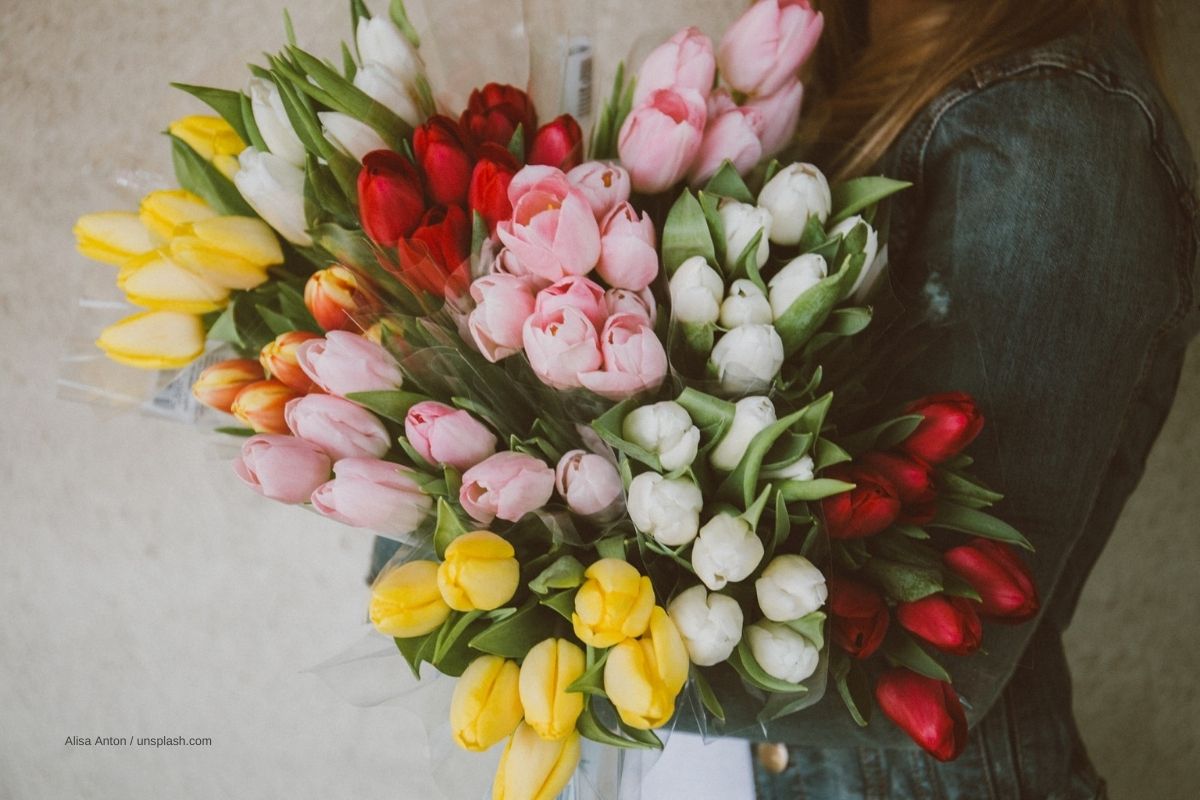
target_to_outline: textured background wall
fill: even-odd
[[[81,212],[134,204],[137,190],[118,185],[137,169],[167,173],[163,123],[197,107],[165,86],[167,80],[239,85],[244,62],[281,41],[277,0],[94,0],[0,0],[0,343],[0,777],[0,797],[27,800],[71,798],[416,797],[426,793],[413,768],[424,752],[410,720],[393,708],[355,709],[303,670],[356,640],[368,539],[306,513],[261,502],[240,487],[209,446],[187,428],[54,399],[63,341],[80,332],[74,300],[84,286],[112,279],[104,266],[84,263],[73,251],[68,229]],[[1082,731],[1117,800],[1193,798],[1200,781],[1200,698],[1193,678],[1200,663],[1200,644],[1193,635],[1200,547],[1194,524],[1200,516],[1200,350],[1193,350],[1175,408],[1142,484],[1088,586],[1069,640]],[[1180,0],[1168,4],[1168,64],[1181,113],[1200,142],[1199,6]],[[346,28],[342,2],[295,0],[289,4],[304,41],[328,48]],[[211,748],[107,749],[63,746],[67,736],[212,736]],[[656,31],[689,17],[717,30],[738,3],[673,1],[655,4]],[[604,6],[581,4],[603,35],[618,36],[627,20]],[[473,42],[468,48],[485,62],[503,50],[493,42]],[[542,0],[544,21],[563,3]]]

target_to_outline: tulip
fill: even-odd
[[[624,724],[636,729],[647,730],[665,725],[674,714],[676,699],[688,679],[689,656],[681,635],[663,608],[653,607],[647,633],[638,640],[628,639],[617,644],[610,652],[604,667],[604,690]]]
[[[246,290],[257,287],[268,280],[268,267],[283,263],[284,256],[276,235],[268,225],[258,219],[240,216],[211,217],[178,226],[168,246],[173,261],[223,288]]]
[[[884,672],[878,679],[875,686],[875,696],[881,710],[919,745],[939,761],[952,761],[960,755],[967,743],[967,723],[960,701],[950,684],[920,675],[902,667],[894,667]]]
[[[271,499],[290,504],[299,504],[308,502],[314,491],[328,480],[331,472],[331,462],[328,456],[317,447],[295,437],[283,435],[256,435],[246,440],[233,464],[235,474],[254,491]]]
[[[636,476],[630,484],[628,494],[628,507],[630,518],[638,530],[666,546],[675,547],[686,545],[695,538],[699,530],[699,515],[704,503],[702,492],[692,480],[686,477],[667,478],[652,471]]]
[[[651,328],[655,325],[657,317],[657,305],[652,291],[648,288],[638,292],[634,292],[624,289],[610,289],[605,292],[605,299],[608,317],[620,314],[631,314],[641,317]]]
[[[293,434],[309,441],[325,450],[335,461],[345,458],[382,458],[391,447],[391,438],[383,424],[371,413],[348,400],[330,395],[314,394],[288,402],[285,411],[286,424]]]
[[[982,626],[976,609],[977,603],[966,598],[935,594],[913,602],[901,602],[896,608],[896,619],[903,628],[940,650],[955,655],[967,655],[978,649],[982,641]]]
[[[719,170],[726,161],[730,162],[738,174],[746,174],[762,159],[763,151],[760,137],[765,123],[760,112],[754,108],[734,106],[715,116],[710,114],[700,148],[689,172],[689,183],[693,186],[701,186]]]
[[[404,122],[413,126],[420,125],[423,115],[417,104],[414,91],[407,81],[400,78],[383,66],[375,63],[365,63],[357,71],[352,82],[354,86],[366,95],[383,106]]]
[[[724,588],[729,582],[738,583],[750,576],[758,566],[766,552],[763,545],[746,519],[722,512],[715,516],[701,527],[693,547],[691,562],[697,576],[710,590],[717,591]]]
[[[870,268],[875,261],[878,253],[879,243],[878,233],[861,215],[855,215],[839,223],[828,232],[830,237],[840,234],[847,237],[859,224],[866,226],[867,234],[867,240],[863,252],[865,257],[863,267],[851,289],[851,293],[857,292],[864,284],[868,276]]]
[[[202,314],[222,308],[228,299],[229,290],[181,266],[160,250],[129,262],[122,268],[117,279],[117,286],[124,291],[129,302],[153,310],[174,311],[192,314]]]
[[[460,124],[475,144],[481,145],[488,141],[503,147],[507,147],[518,126],[522,127],[527,142],[537,129],[536,112],[532,101],[524,91],[512,86],[490,83],[481,88],[474,90],[469,97],[468,106],[460,118]]]
[[[481,146],[472,172],[468,190],[468,205],[470,210],[481,215],[488,226],[489,233],[494,233],[497,223],[512,218],[512,204],[507,193],[513,177],[520,168],[516,160],[504,147],[491,143],[486,143]]]
[[[572,621],[574,633],[582,642],[593,647],[606,648],[625,640],[641,636],[649,627],[655,600],[653,588],[649,578],[640,574],[635,567],[620,559],[606,558],[595,562],[585,570],[585,580],[576,593]]]
[[[737,601],[727,595],[708,593],[703,585],[696,585],[678,594],[668,607],[668,613],[678,629],[686,647],[691,662],[700,666],[712,666],[727,660],[741,639],[743,627],[743,613]]]
[[[805,455],[784,466],[771,468],[764,468],[760,470],[760,477],[764,479],[779,479],[799,481],[808,481],[814,479],[814,462],[811,456]]]
[[[529,281],[525,278],[504,274],[493,274],[484,276],[473,281],[470,288],[471,296],[477,305],[468,318],[468,327],[474,342],[485,358],[494,363],[517,353],[523,349],[522,332],[525,322],[534,312],[534,296]]]
[[[255,77],[249,80],[246,91],[249,97],[255,125],[270,153],[297,167],[303,167],[306,160],[306,152],[305,147],[296,133],[287,114],[279,88],[273,80]]]
[[[248,147],[239,156],[240,169],[234,177],[234,183],[244,199],[269,225],[288,241],[303,247],[312,246],[312,239],[307,230],[304,193],[305,174],[303,170],[278,156]]]
[[[774,222],[772,212],[767,209],[727,199],[722,201],[718,209],[718,213],[724,230],[726,243],[726,266],[731,272],[755,236],[762,232],[756,253],[756,263],[760,269],[766,264],[769,254],[769,241]]]
[[[174,236],[177,228],[188,223],[193,223],[218,216],[217,212],[213,209],[200,197],[183,189],[154,191],[146,195],[140,203],[138,216],[144,226],[155,236],[163,240],[167,240]]]
[[[413,477],[414,471],[395,463],[369,458],[342,458],[333,465],[334,479],[317,488],[311,498],[314,508],[323,515],[350,526],[370,529],[382,534],[403,538],[416,531],[429,515],[432,508],[432,499],[424,493]]]
[[[221,117],[215,116],[193,115],[172,122],[168,128],[169,133],[187,144],[226,177],[231,179],[238,168],[237,156],[246,146],[232,126]]]
[[[763,621],[745,628],[745,634],[752,655],[765,672],[772,677],[788,683],[799,684],[814,674],[819,663],[819,651],[807,638],[781,623]]]
[[[269,377],[279,381],[300,394],[310,393],[318,389],[317,385],[301,366],[298,361],[298,348],[304,343],[321,339],[317,334],[304,331],[290,331],[280,335],[264,346],[260,352],[259,361]]]
[[[673,318],[685,324],[700,325],[715,323],[719,317],[725,289],[723,279],[707,262],[702,256],[692,256],[678,266],[671,278],[669,284]]]
[[[492,655],[484,655],[472,661],[455,684],[450,706],[450,723],[453,740],[463,749],[480,752],[509,737],[522,721],[523,711],[518,689],[520,669],[515,662]]]
[[[193,315],[170,311],[150,311],[132,315],[104,329],[95,343],[110,359],[129,366],[147,369],[178,369],[192,362],[205,351],[205,332],[199,318]]]
[[[604,220],[612,209],[628,200],[631,192],[631,181],[628,171],[617,162],[588,161],[570,170],[567,174],[568,181],[581,192],[589,203],[598,222]]]
[[[608,316],[604,289],[588,278],[577,276],[568,276],[539,291],[535,297],[534,313],[540,316],[550,316],[565,308],[571,308],[583,314],[597,330],[603,329]]]
[[[663,192],[682,180],[699,152],[706,121],[705,97],[691,89],[668,89],[653,91],[628,115],[618,135],[618,150],[621,162],[629,172],[633,189],[648,194]]]
[[[388,151],[376,151],[365,156],[357,181],[357,189],[363,230],[374,242],[385,247],[394,247],[400,239],[410,236],[419,224],[425,212],[425,202],[420,174],[412,163],[399,154]]]
[[[357,51],[364,66],[375,66],[384,69],[399,81],[409,85],[413,85],[424,69],[424,65],[416,48],[387,14],[360,17],[355,33]]]
[[[552,638],[544,640],[529,650],[520,666],[519,691],[526,724],[533,728],[542,739],[554,741],[564,739],[574,733],[576,722],[585,707],[583,694],[567,690],[571,684],[583,675],[585,668],[585,655],[582,649],[567,639]]]
[[[541,738],[531,726],[522,723],[509,740],[497,768],[492,791],[492,800],[555,800],[570,781],[580,761],[581,741],[579,734],[575,732],[560,740],[548,740]]]
[[[853,579],[832,576],[827,580],[830,624],[834,643],[853,658],[866,659],[875,653],[884,640],[889,624],[888,608],[881,593],[871,585]]]
[[[535,165],[545,165],[568,171],[579,165],[583,156],[582,132],[578,123],[570,114],[564,114],[544,125],[536,131],[528,148],[527,163]]]
[[[690,466],[696,457],[701,433],[684,407],[673,401],[664,401],[634,409],[625,418],[622,424],[622,435],[628,441],[656,455],[664,471],[671,472]]]
[[[490,456],[463,473],[459,501],[472,518],[485,524],[491,522],[495,517],[512,522],[518,521],[527,513],[542,508],[553,495],[555,472],[539,459],[514,451],[505,451]]]
[[[438,585],[444,599],[452,609],[460,611],[490,611],[500,607],[513,598],[520,580],[520,568],[513,546],[503,538],[488,531],[477,531],[457,536],[445,550],[445,559],[438,569]]]
[[[571,307],[563,307],[553,314],[544,316],[535,313],[527,318],[523,327],[523,345],[533,371],[543,383],[557,389],[577,388],[582,385],[579,377],[581,373],[596,370],[604,364],[596,328],[583,312]]]
[[[456,121],[443,115],[435,115],[414,130],[413,137],[413,149],[417,165],[423,170],[430,195],[436,203],[443,205],[461,204],[465,201],[474,163],[467,151],[460,128]]]
[[[462,208],[455,206],[429,208],[409,240],[399,244],[400,276],[412,287],[439,296],[457,296],[466,288],[471,241],[471,224]]]
[[[711,40],[696,27],[689,27],[681,30],[649,54],[638,71],[634,90],[633,105],[641,105],[653,92],[663,89],[689,89],[707,98],[714,82],[716,63]]]
[[[147,228],[137,214],[129,212],[103,212],[84,215],[78,219],[73,229],[79,252],[88,258],[122,268],[126,263],[155,249],[156,244]]]
[[[767,391],[778,374],[784,359],[783,344],[776,329],[770,325],[743,325],[723,335],[711,352],[710,360],[723,390],[731,394]]]
[[[821,255],[812,253],[799,256],[786,264],[770,281],[768,285],[771,313],[776,321],[782,318],[790,309],[795,301],[827,277],[827,263]]]
[[[615,510],[619,510],[623,489],[621,478],[613,464],[601,456],[581,450],[573,450],[566,453],[559,461],[556,470],[556,489],[571,511],[582,516],[599,519],[610,518]]]
[[[618,401],[639,393],[657,390],[665,378],[668,367],[668,359],[661,341],[643,317],[633,314],[623,314],[608,318],[599,336],[600,349],[603,357],[603,369],[578,373],[579,382],[586,388],[608,399]]]
[[[716,57],[723,79],[740,92],[752,95],[771,95],[794,78],[800,67],[809,57],[823,30],[823,15],[813,10],[807,0],[759,0],[728,28],[719,45]]]
[[[770,302],[758,285],[748,279],[740,279],[733,282],[726,297],[721,305],[719,319],[721,326],[729,330],[746,325],[768,325],[774,320]]]
[[[324,111],[317,114],[327,140],[337,149],[361,163],[369,153],[381,150],[387,150],[388,146],[376,130],[365,123],[351,116],[338,112]]]
[[[638,291],[645,290],[657,276],[659,265],[654,224],[648,214],[643,213],[639,219],[638,212],[627,201],[613,208],[601,224],[601,252],[596,271],[610,286]]]
[[[403,376],[396,361],[385,348],[363,336],[348,332],[335,330],[300,345],[296,350],[296,359],[299,366],[315,385],[325,392],[343,397],[352,393],[395,390],[403,385]]]
[[[219,362],[204,369],[197,378],[192,387],[193,396],[204,405],[225,413],[229,413],[234,400],[239,392],[248,385],[265,379],[262,367],[257,361],[250,359],[236,359]]]
[[[832,202],[831,191],[824,175],[814,165],[803,163],[794,163],[783,168],[765,184],[758,197],[758,205],[770,212],[773,221],[769,237],[772,243],[789,246],[798,244],[810,218],[814,217],[823,224],[831,212]]]
[[[522,270],[551,283],[567,275],[584,275],[596,265],[601,251],[600,231],[589,203],[582,193],[571,185],[562,172],[549,167],[531,166],[523,169],[515,175],[509,187],[509,198],[513,209],[511,219],[499,223],[496,229],[499,239],[519,263]]]
[[[788,554],[774,557],[754,584],[759,606],[767,619],[776,622],[787,622],[799,619],[818,610],[824,605],[828,595],[825,577],[809,560],[799,555]]]
[[[304,289],[304,303],[318,324],[326,331],[343,330],[358,330],[366,324],[366,319],[377,311],[377,303],[368,291],[366,282],[348,267],[337,265],[312,273]]]
[[[763,159],[775,155],[786,147],[793,139],[799,119],[804,95],[803,84],[797,79],[791,79],[781,88],[772,94],[764,97],[753,97],[743,104],[743,108],[755,110],[760,114],[762,121],[760,136]]]
[[[899,446],[908,454],[928,464],[939,464],[952,458],[964,450],[978,435],[984,424],[984,419],[972,397],[961,391],[928,396],[909,404],[905,409],[905,414],[919,415],[924,418],[915,431]]]
[[[405,435],[416,452],[428,463],[439,467],[450,466],[460,471],[469,469],[495,453],[498,439],[491,431],[468,412],[435,401],[425,401],[413,405],[408,411],[405,418]]]
[[[901,502],[895,488],[889,480],[876,470],[860,464],[839,464],[825,470],[824,477],[856,484],[855,488],[826,498],[821,501],[821,509],[829,535],[833,539],[849,539],[869,537],[884,531],[898,520],[901,510]]]
[[[442,598],[437,585],[437,563],[426,560],[418,560],[385,570],[373,583],[369,612],[370,621],[381,634],[397,638],[411,638],[425,635],[441,627],[452,611]]]
[[[710,462],[715,468],[730,473],[737,467],[755,436],[763,430],[776,422],[776,410],[769,398],[760,396],[742,398],[735,404],[733,419],[728,429],[710,453]]]
[[[288,425],[286,421],[286,407],[291,401],[300,397],[299,393],[277,380],[263,380],[245,386],[235,398],[231,406],[230,413],[258,433],[284,434],[288,433]]]
[[[973,587],[982,599],[982,613],[992,619],[1015,624],[1032,619],[1040,607],[1038,592],[1029,569],[1010,546],[987,539],[976,538],[969,543],[949,550],[943,556],[946,566]]]
[[[901,454],[886,452],[870,452],[861,456],[857,461],[881,473],[895,489],[901,503],[902,509],[899,521],[918,525],[926,523],[933,519],[936,509],[937,493],[931,468],[921,462]]]

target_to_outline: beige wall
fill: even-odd
[[[243,62],[282,41],[278,0],[0,0],[0,447],[0,797],[16,800],[83,798],[417,797],[422,743],[404,738],[412,723],[396,710],[353,708],[302,671],[355,640],[368,539],[302,512],[270,505],[243,491],[194,431],[128,414],[117,416],[54,399],[58,363],[81,286],[109,280],[106,267],[86,263],[74,253],[68,230],[79,213],[131,204],[136,193],[117,184],[140,169],[162,174],[170,168],[160,131],[167,120],[197,108],[165,85],[168,79],[236,86]],[[1142,484],[1089,585],[1069,642],[1083,733],[1117,800],[1191,800],[1200,781],[1200,702],[1194,678],[1200,659],[1195,630],[1200,507],[1200,351],[1193,350],[1176,407]],[[1200,141],[1200,7],[1173,0],[1168,25],[1171,70],[1181,112]],[[729,2],[628,4],[654,11],[651,21],[592,5],[599,29],[615,38],[643,25],[666,31],[692,14],[712,30],[731,14]],[[294,0],[289,3],[303,40],[328,44],[346,29],[343,2]],[[66,736],[212,736],[210,748],[112,750],[63,746]],[[504,55],[495,38],[457,45],[483,59]],[[562,5],[542,0],[543,21]]]

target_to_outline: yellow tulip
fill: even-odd
[[[117,286],[125,292],[129,302],[149,309],[176,311],[193,314],[202,314],[224,307],[230,291],[181,266],[161,252],[156,252],[131,261],[120,272],[117,279]]]
[[[440,627],[449,615],[450,609],[442,599],[437,586],[437,563],[430,561],[412,561],[390,570],[378,578],[373,586],[369,612],[370,620],[379,632],[395,638],[409,638],[425,635]]]
[[[451,701],[450,718],[453,739],[461,748],[473,751],[484,751],[511,735],[521,722],[523,712],[518,690],[519,668],[515,662],[491,655],[475,659],[467,668],[457,682]]]
[[[179,226],[219,216],[201,197],[187,191],[180,189],[156,191],[149,194],[142,200],[139,210],[139,215],[142,222],[149,230],[163,241],[169,240],[175,233]]]
[[[654,607],[648,633],[638,640],[627,640],[613,647],[604,666],[604,690],[626,724],[634,728],[647,730],[667,724],[674,712],[675,700],[685,684],[688,676],[689,658],[685,645],[674,623],[662,607]]]
[[[584,696],[580,693],[567,691],[567,687],[585,672],[585,655],[583,650],[569,640],[551,637],[534,646],[526,655],[520,669],[519,691],[526,721],[542,738],[553,740],[562,739],[575,730],[576,721],[584,709]]]
[[[169,244],[171,256],[176,262],[216,284],[229,289],[251,289],[268,280],[267,267],[284,262],[284,257],[277,238],[268,226],[260,220],[241,216],[225,216],[212,218],[179,226]]]
[[[213,116],[193,115],[176,120],[169,127],[170,133],[190,145],[201,157],[210,162],[223,174],[230,179],[237,172],[238,166],[237,156],[246,146],[233,128],[222,118]]]
[[[126,365],[148,369],[173,369],[185,366],[203,353],[205,346],[205,333],[199,317],[172,311],[150,311],[135,314],[103,330],[96,343],[110,359]]]
[[[521,724],[508,742],[498,766],[493,786],[492,800],[554,800],[570,780],[579,763],[581,751],[580,735],[575,731],[562,740],[543,740],[530,725]]]
[[[115,266],[122,267],[131,260],[155,249],[156,245],[149,231],[134,212],[102,212],[85,215],[79,218],[74,227],[78,250],[86,257]]]
[[[460,611],[493,610],[507,603],[516,592],[520,577],[520,568],[512,545],[500,536],[487,531],[477,531],[457,537],[446,549],[444,562],[438,567],[437,582],[443,598],[450,608]]]
[[[585,581],[576,594],[572,620],[575,634],[583,643],[600,648],[610,647],[628,638],[640,636],[646,630],[654,604],[653,588],[648,577],[642,576],[630,563],[617,559],[601,559],[590,566],[585,572]]]

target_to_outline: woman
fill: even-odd
[[[974,726],[968,750],[955,762],[940,765],[884,722],[861,732],[846,722],[835,695],[824,698],[815,718],[769,735],[808,746],[760,747],[756,781],[759,800],[881,798],[1104,798],[1104,784],[1091,767],[1072,718],[1069,677],[1060,639],[1087,576],[1137,481],[1173,398],[1186,343],[1196,329],[1196,209],[1187,147],[1155,81],[1150,7],[1144,0],[826,0],[827,33],[809,106],[817,115],[805,133],[812,159],[836,163],[842,176],[880,172],[915,184],[893,202],[889,246],[893,289],[917,313],[943,315],[950,327],[893,388],[897,399],[957,388],[976,395],[989,419],[985,435],[974,446],[979,473],[1007,494],[999,511],[1038,547],[1032,563],[1044,603],[1038,622],[988,632],[988,651],[964,662],[953,674]]]

